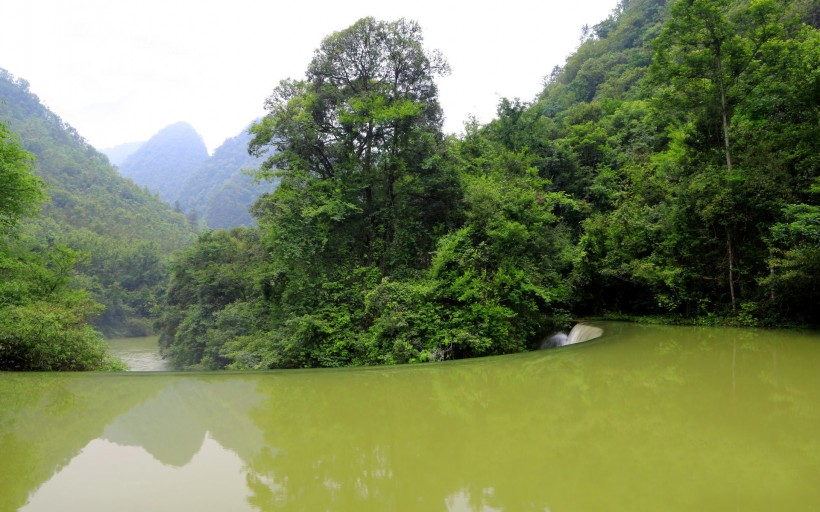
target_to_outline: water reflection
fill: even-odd
[[[606,324],[604,338],[584,344],[517,356],[413,367],[196,375],[0,375],[0,510],[55,510],[110,510],[107,496],[118,500],[117,510],[390,510],[494,511],[537,510],[766,510],[809,509],[819,507],[820,442],[815,430],[820,423],[820,340],[817,335],[745,330],[718,330]]]
[[[257,393],[253,381],[230,379],[223,381],[212,381],[197,379],[176,379],[162,387],[156,394],[115,419],[103,431],[102,438],[123,446],[140,446],[158,461],[169,466],[182,467],[189,463],[200,451],[206,436],[210,435],[221,446],[234,452],[245,461],[255,457],[265,446],[262,431],[251,421],[250,412],[259,405],[262,397]]]
[[[122,446],[102,439],[93,440],[65,467],[35,493],[29,502],[21,511],[63,511],[166,510],[171,511],[198,510],[231,511],[252,510],[248,503],[248,491],[242,470],[242,461],[236,454],[226,449],[207,434],[195,456],[182,467],[171,467],[162,465],[141,447]]]

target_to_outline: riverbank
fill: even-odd
[[[790,329],[805,329],[815,331],[820,330],[820,326],[803,323],[785,321],[765,320],[753,317],[741,312],[734,316],[709,315],[694,317],[684,317],[672,315],[635,315],[624,313],[606,313],[602,315],[585,317],[580,321],[619,321],[650,325],[691,326],[712,327],[744,327]]]

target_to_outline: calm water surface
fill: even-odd
[[[245,373],[0,374],[0,510],[35,511],[242,511],[295,510],[303,511],[799,511],[820,510],[820,340],[818,333],[644,326],[602,322],[605,336],[585,344],[526,354],[451,363],[383,368]]]
[[[164,359],[159,355],[158,348],[158,336],[116,338],[107,340],[110,348],[109,352],[113,355],[120,358],[125,361],[128,366],[129,371],[169,371],[173,370],[173,366],[170,361]]]

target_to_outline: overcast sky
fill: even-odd
[[[403,17],[420,21],[428,49],[440,49],[451,65],[452,75],[439,80],[446,132],[459,132],[470,114],[484,122],[491,120],[500,97],[532,99],[542,87],[542,79],[577,47],[583,24],[596,25],[614,9],[618,0],[531,1],[453,2],[446,0],[410,0],[399,2],[384,0],[288,0],[0,0],[0,67],[30,82],[32,92],[98,149],[126,142],[145,140],[165,126],[183,120],[195,126],[211,151],[241,130],[255,118],[264,114],[263,101],[282,78],[301,78],[321,39],[367,15],[388,21]]]

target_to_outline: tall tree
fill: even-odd
[[[402,255],[411,246],[431,247],[432,241],[419,239],[419,230],[412,223],[434,223],[445,212],[420,208],[425,202],[435,205],[437,197],[448,190],[439,187],[436,159],[442,140],[441,128],[442,118],[434,78],[450,71],[440,53],[425,51],[420,26],[414,21],[384,22],[365,17],[347,29],[330,36],[323,41],[308,68],[305,81],[286,80],[280,84],[265,104],[270,114],[252,128],[251,153],[261,155],[273,148],[278,152],[263,165],[263,175],[281,175],[284,189],[306,186],[324,197],[316,206],[333,223],[343,222],[356,226],[357,239],[352,255],[360,261],[377,262],[383,271],[408,263]],[[280,198],[272,194],[271,210]],[[400,222],[407,215],[414,217]]]
[[[761,49],[767,42],[783,33],[784,3],[777,0],[754,0],[740,3],[727,0],[678,0],[671,6],[670,19],[655,43],[656,52],[652,70],[656,83],[664,85],[660,96],[669,108],[680,113],[680,120],[689,125],[690,137],[707,154],[720,147],[726,170],[725,176],[703,176],[702,183],[712,191],[712,201],[698,200],[702,212],[714,215],[703,220],[721,227],[724,236],[727,279],[732,309],[736,310],[735,265],[738,260],[738,223],[742,221],[734,214],[738,209],[730,205],[738,202],[736,194],[725,194],[744,177],[732,172],[737,163],[733,157],[732,134],[735,109],[754,86],[745,81],[760,64]],[[696,158],[707,168],[715,163]]]

